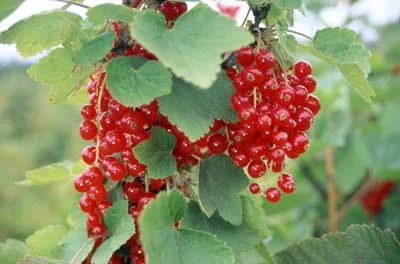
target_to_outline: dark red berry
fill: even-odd
[[[294,66],[294,72],[296,76],[300,79],[302,79],[306,76],[311,74],[312,72],[312,68],[310,64],[308,62],[304,61],[298,61]]]
[[[227,150],[228,146],[228,142],[226,136],[221,134],[215,134],[209,137],[207,145],[210,151],[215,154],[219,154],[224,152]]]
[[[280,193],[278,189],[274,188],[269,188],[266,192],[266,199],[272,203],[275,203],[279,201],[280,199],[281,194]]]
[[[87,140],[92,140],[96,138],[97,134],[97,126],[91,121],[85,120],[80,124],[80,128],[79,129],[82,139]]]
[[[240,66],[245,67],[250,65],[254,63],[255,59],[255,56],[253,48],[249,46],[245,46],[245,47],[240,48],[236,53],[237,62]]]
[[[264,162],[265,161],[259,160],[253,160],[249,165],[247,169],[250,176],[254,178],[258,178],[265,174],[266,170],[266,166]]]

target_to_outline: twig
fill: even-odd
[[[89,6],[79,3],[67,0],[48,0],[50,1],[61,2],[69,5],[73,5],[88,9],[90,9],[90,6]]]
[[[303,33],[296,31],[287,29],[289,30],[285,31],[287,32],[299,35],[300,36],[301,36],[310,40],[312,40],[314,39],[309,36]]]
[[[332,147],[328,147],[324,149],[325,155],[325,165],[328,181],[328,208],[329,224],[329,228],[330,232],[336,232],[338,228],[338,221],[336,208],[337,204],[337,192],[335,178],[335,172],[334,155]]]
[[[317,191],[322,199],[325,200],[327,199],[327,191],[324,185],[318,180],[313,171],[310,165],[307,164],[303,162],[301,163],[300,164],[300,168],[303,173],[303,174],[310,183]]]
[[[241,25],[242,28],[245,24],[248,18],[251,11],[251,8],[249,8],[245,17]]]
[[[375,182],[371,177],[367,177],[365,181],[363,181],[363,185],[345,202],[338,211],[337,213],[337,217],[338,221],[344,217],[353,205],[355,203],[360,199],[363,194],[375,184]]]

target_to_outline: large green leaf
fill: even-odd
[[[239,194],[244,188],[248,186],[249,181],[243,170],[233,165],[233,164],[229,156],[223,155],[218,155],[201,162],[198,179],[198,190],[199,200],[202,208],[209,217],[217,211],[225,220],[235,225],[241,225],[243,218],[243,212],[241,200]]]
[[[81,162],[71,163],[73,162],[68,161],[61,162],[45,166],[37,169],[31,170],[26,172],[26,179],[20,182],[17,182],[18,185],[30,186],[51,184],[61,182],[65,182],[70,181],[73,177],[82,172],[85,167]]]
[[[124,200],[120,200],[115,202],[112,207],[107,210],[104,216],[104,222],[107,228],[109,236],[96,250],[96,251],[92,258],[92,263],[108,263],[109,260],[114,252],[122,246],[135,232],[135,225],[133,217],[128,213],[128,201]]]
[[[57,48],[50,53],[49,56],[43,58],[36,64],[35,64],[28,69],[28,76],[44,85],[51,87],[51,90],[49,94],[49,98],[50,102],[55,103],[65,101],[71,93],[80,88],[86,81],[92,69],[91,67],[77,67],[73,61],[73,55],[72,51],[64,48]]]
[[[60,245],[59,243],[66,234],[67,230],[65,226],[58,225],[56,226],[49,226],[43,229],[37,231],[26,239],[26,243],[29,247],[27,254],[33,256],[42,256],[52,258],[57,258],[60,251]]]
[[[371,55],[370,51],[358,40],[356,34],[353,30],[342,28],[326,28],[321,30],[317,31],[313,40],[313,47],[317,52],[314,54],[325,60],[334,64],[354,64],[363,63],[369,59]]]
[[[147,169],[149,178],[165,178],[172,175],[176,172],[176,161],[172,153],[173,149],[175,148],[176,140],[172,134],[167,132],[164,128],[154,127],[153,126],[150,139],[141,143],[134,148],[134,153],[137,159],[142,163],[147,165]]]
[[[251,249],[263,240],[262,236],[255,230],[251,228],[244,223],[239,226],[235,226],[223,220],[218,214],[215,214],[209,219],[201,210],[198,204],[194,202],[191,202],[181,224],[181,228],[187,228],[202,231],[216,235],[218,239],[226,242],[228,246],[234,250],[237,256],[239,256],[240,252],[247,251]]]
[[[368,102],[371,102],[371,97],[375,96],[375,93],[373,89],[370,85],[363,71],[359,65],[355,64],[340,64],[342,65],[338,65],[339,71],[340,70],[345,80],[349,85],[351,87],[365,100]]]
[[[108,88],[113,97],[122,103],[126,105],[138,107],[138,106],[149,103],[157,97],[165,95],[170,93],[172,84],[170,72],[161,64],[156,61],[148,61],[143,64],[143,60],[138,57],[119,57],[110,61],[107,66],[107,76],[106,80]]]
[[[400,263],[400,245],[391,231],[383,231],[374,226],[358,225],[350,226],[344,233],[337,233],[324,235],[321,239],[308,239],[298,244],[289,246],[289,248],[274,255],[274,257],[278,263],[293,264],[309,264],[318,263],[335,264],[339,263],[346,264],[356,264],[360,263],[365,264],[386,264]]]
[[[300,8],[302,4],[302,0],[273,0],[272,2],[278,7],[281,9],[298,9]]]
[[[200,89],[177,78],[173,78],[173,86],[171,94],[159,98],[160,112],[167,116],[171,122],[187,135],[189,139],[196,140],[206,133],[212,125],[215,119],[222,119],[228,122],[235,121],[236,116],[230,105],[230,98],[234,91],[231,82],[224,74],[220,74],[210,89],[206,90]]]
[[[9,15],[16,9],[17,9],[19,5],[24,1],[22,0],[2,0],[2,3],[0,7],[0,21],[5,18]]]
[[[113,4],[109,3],[98,5],[90,9],[87,13],[88,20],[93,23],[101,25],[105,23],[106,21],[111,20],[117,20],[123,22],[128,23],[133,21],[137,11],[133,9],[126,6]]]
[[[25,244],[21,241],[12,239],[8,239],[5,243],[0,243],[0,263],[5,264],[14,264],[16,263],[25,256],[27,248]]]
[[[263,196],[245,195],[241,195],[242,204],[243,208],[243,219],[246,224],[253,229],[258,231],[259,235],[263,238],[270,236],[270,231],[268,226],[267,215],[264,204],[265,204],[265,200]]]
[[[79,65],[83,65],[92,64],[97,62],[104,58],[107,53],[111,50],[114,44],[115,34],[114,32],[107,31],[83,45],[81,49],[76,52],[73,59],[75,63]]]
[[[162,63],[173,71],[175,75],[202,88],[207,88],[211,86],[221,69],[220,64],[222,61],[221,53],[237,49],[251,42],[254,38],[245,30],[236,26],[234,21],[218,14],[205,4],[198,4],[187,13],[180,17],[172,29],[167,29],[165,19],[163,15],[153,10],[149,10],[142,12],[136,16],[135,21],[131,29],[135,39],[158,58]]]
[[[92,251],[95,241],[94,239],[89,239],[87,235],[87,231],[86,226],[82,226],[75,229],[70,232],[64,237],[60,243],[60,253],[58,257],[59,259],[67,261],[72,261],[70,260],[75,259],[75,263],[81,263],[89,254]]]
[[[0,43],[10,44],[15,43],[18,51],[24,57],[28,57],[36,54],[40,52],[51,48],[62,43],[69,38],[73,31],[80,30],[80,24],[82,19],[79,15],[65,11],[59,11],[55,11],[38,14],[25,19],[18,22],[12,26],[6,31],[1,33],[0,38]]]
[[[202,232],[184,228],[175,228],[174,224],[182,218],[187,208],[184,196],[180,191],[175,189],[168,194],[164,192],[158,194],[157,198],[148,205],[144,210],[139,220],[139,224],[142,244],[149,263],[168,263],[181,264],[196,263],[219,264],[234,264],[234,255],[233,251],[213,235]]]

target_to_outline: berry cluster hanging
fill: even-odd
[[[133,150],[137,145],[149,139],[152,127],[162,127],[176,138],[176,146],[173,152],[178,171],[198,165],[200,161],[219,154],[228,153],[234,165],[245,170],[251,179],[267,178],[278,175],[275,182],[266,184],[252,181],[248,190],[255,195],[263,192],[269,202],[278,202],[282,193],[292,193],[295,189],[295,182],[292,175],[283,172],[286,158],[296,159],[308,149],[309,140],[305,132],[311,127],[314,117],[320,109],[319,99],[313,93],[316,87],[316,83],[312,76],[312,69],[309,63],[302,61],[295,64],[291,74],[282,69],[271,51],[258,47],[246,46],[235,52],[236,64],[226,70],[235,91],[231,98],[232,109],[237,113],[238,123],[226,123],[221,120],[214,120],[214,124],[205,135],[193,142],[160,112],[157,100],[136,108],[125,106],[112,97],[105,84],[106,74],[101,66],[90,76],[91,80],[87,87],[90,98],[90,102],[81,108],[82,122],[79,129],[83,140],[94,142],[82,150],[82,160],[90,166],[75,180],[75,189],[83,194],[79,203],[81,210],[87,214],[86,224],[88,236],[97,239],[93,252],[102,242],[107,229],[103,222],[104,213],[112,204],[106,185],[120,186],[125,197],[129,202],[129,212],[135,220],[136,233],[126,243],[124,247],[129,253],[115,252],[108,264],[131,263],[140,264],[145,262],[145,256],[141,245],[138,219],[145,206],[156,197],[160,191],[172,186],[182,189],[187,196],[186,183],[173,182],[172,177],[165,179],[147,179],[147,166],[136,159]],[[187,11],[186,3],[180,2],[164,1],[158,7],[158,11],[164,15],[167,21],[166,27],[171,28],[178,17]],[[106,60],[119,56],[141,56],[149,60],[158,59],[137,42],[120,50],[119,42],[115,41],[115,50],[107,55]],[[112,26],[118,39],[122,33],[119,23],[113,21]],[[90,263],[90,254],[83,263]],[[127,257],[131,262],[126,262]]]

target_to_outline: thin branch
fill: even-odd
[[[308,39],[312,41],[313,39],[313,38],[303,33],[297,31],[291,30],[288,29],[287,32],[291,33],[296,34],[303,37]]]
[[[89,6],[79,3],[67,0],[48,0],[50,1],[61,2],[69,5],[73,5],[88,9],[90,9],[90,6]]]
[[[251,8],[249,8],[245,17],[241,25],[242,28],[245,24],[248,18],[251,11]]]
[[[339,210],[337,214],[338,221],[343,218],[354,204],[354,203],[358,202],[362,195],[368,190],[375,184],[375,182],[371,177],[367,177],[362,186],[345,202]]]
[[[324,185],[318,180],[313,171],[311,166],[303,162],[301,163],[300,164],[300,168],[306,178],[319,194],[322,200],[326,200],[327,198],[327,191]]]
[[[324,149],[325,155],[325,167],[327,175],[328,181],[328,208],[329,224],[329,228],[330,232],[336,232],[338,228],[337,208],[337,191],[335,179],[335,172],[334,155],[332,147],[328,147]]]

